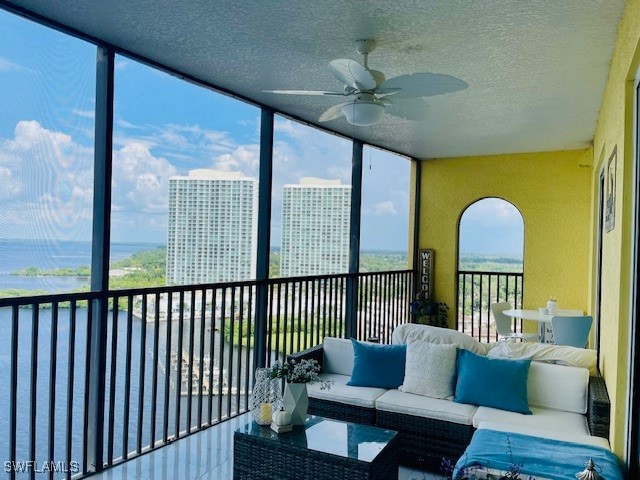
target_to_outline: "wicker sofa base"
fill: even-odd
[[[374,408],[370,408],[352,405],[314,398],[309,397],[308,413],[311,414],[343,421],[373,426],[376,426],[376,412]]]
[[[448,459],[455,463],[468,446],[475,431],[472,425],[464,425],[445,421],[378,410],[376,423],[378,427],[397,430],[399,434],[399,460],[401,464],[422,468],[432,471],[440,471],[443,459]]]

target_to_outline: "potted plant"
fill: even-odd
[[[425,292],[419,292],[416,297],[415,301],[411,302],[410,307],[411,312],[414,318],[414,322],[438,327],[447,328],[449,323],[447,321],[449,308],[447,304],[443,302],[438,302],[427,297]]]
[[[291,422],[295,425],[302,425],[307,415],[308,403],[308,397],[306,385],[308,383],[320,382],[320,388],[324,390],[330,388],[333,382],[329,380],[323,380],[319,378],[321,368],[316,360],[308,360],[304,359],[299,361],[291,360],[285,363],[277,361],[271,366],[271,379],[283,379],[286,381],[283,399],[283,404],[284,410],[291,413]]]

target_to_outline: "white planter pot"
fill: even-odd
[[[284,392],[283,405],[284,410],[291,413],[291,423],[294,425],[303,425],[306,418],[308,406],[308,396],[306,383],[286,383]]]

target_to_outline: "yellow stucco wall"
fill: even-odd
[[[617,171],[616,224],[615,229],[603,235],[601,359],[601,371],[605,378],[612,403],[612,421],[611,440],[614,453],[624,457],[627,404],[628,400],[630,303],[631,288],[632,202],[632,168],[634,156],[633,134],[634,114],[634,79],[638,70],[640,51],[638,47],[640,39],[640,0],[629,0],[620,24],[604,97],[600,111],[594,138],[594,165],[592,179],[592,196],[597,199],[599,174],[606,164],[613,149],[617,146]],[[592,206],[592,236],[594,246],[597,233],[596,221],[598,213],[596,201]],[[592,290],[591,301],[595,302],[595,269],[592,269]],[[591,262],[595,264],[595,248]]]
[[[545,305],[549,295],[557,296],[559,307],[588,310],[590,220],[590,188],[592,152],[588,150],[423,160],[420,211],[420,248],[431,248],[435,249],[434,293],[437,300],[446,302],[450,307],[455,306],[458,222],[461,214],[468,205],[483,197],[500,197],[514,204],[523,216],[525,228],[524,267],[524,308],[535,308]],[[455,320],[453,313],[449,318],[452,325]]]
[[[460,212],[477,199],[490,196],[503,198],[514,204],[523,214],[525,225],[525,308],[543,305],[549,295],[557,295],[561,307],[580,308],[590,313],[595,312],[596,262],[599,175],[617,145],[617,164],[616,227],[603,235],[602,295],[601,312],[600,365],[612,403],[611,446],[620,458],[625,458],[627,409],[628,405],[630,306],[632,262],[632,220],[635,105],[635,83],[640,65],[640,0],[628,0],[619,28],[605,91],[594,135],[593,148],[585,151],[558,152],[428,160],[422,162],[423,167],[420,204],[420,248],[435,248],[435,297],[454,306],[458,224]]]

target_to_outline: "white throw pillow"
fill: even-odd
[[[411,341],[407,346],[405,369],[405,375],[403,383],[398,389],[404,392],[441,399],[453,396],[455,387],[455,378],[457,351],[457,346],[448,344],[436,344],[423,341]]]

